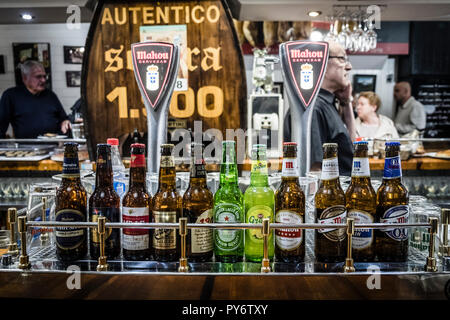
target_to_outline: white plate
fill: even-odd
[[[437,156],[437,152],[434,152],[430,153],[425,153],[424,156],[427,156],[433,158],[439,159],[450,160],[450,156]]]

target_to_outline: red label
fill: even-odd
[[[142,154],[134,155],[133,153],[131,156],[131,162],[130,167],[132,168],[141,167],[145,167],[145,156]]]
[[[149,215],[149,211],[147,207],[139,208],[135,208],[123,207],[122,210],[123,214],[122,215],[122,222],[127,223],[146,223],[150,222]],[[149,233],[149,229],[124,228],[123,231],[124,235],[145,235]]]

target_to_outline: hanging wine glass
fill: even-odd
[[[358,51],[363,51],[364,44],[364,40],[363,35],[364,37],[364,32],[362,28],[361,18],[360,16],[357,20],[356,16],[354,20],[355,22],[354,29],[352,34],[351,37],[353,45],[353,49],[355,52]]]
[[[366,34],[368,41],[368,46],[369,50],[374,49],[377,47],[377,35],[375,31],[373,30],[374,26],[375,25],[371,22],[369,22],[368,25],[368,30]]]
[[[334,25],[335,24],[334,21],[333,17],[330,17],[330,27],[329,31],[326,35],[324,39],[324,41],[330,42],[331,41],[335,41],[337,40],[336,29]]]
[[[369,39],[367,35],[368,29],[367,24],[368,26],[368,22],[367,19],[364,19],[364,24],[362,37],[361,44],[361,50],[362,52],[366,52],[370,50],[370,46]]]
[[[346,17],[343,18],[341,31],[338,35],[337,38],[337,42],[341,44],[346,50],[350,48],[351,46],[351,42],[350,37],[351,33],[349,29],[348,22],[348,18]],[[345,19],[345,23],[344,21]]]

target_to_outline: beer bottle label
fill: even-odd
[[[399,205],[390,208],[385,211],[383,215],[380,219],[380,223],[389,224],[397,224],[408,223],[409,219],[409,205]],[[387,236],[396,241],[403,241],[408,239],[408,228],[384,228],[379,231],[384,231]]]
[[[273,220],[273,213],[272,209],[268,206],[264,205],[257,205],[250,208],[247,213],[247,223],[262,224],[264,218],[269,218],[271,223]],[[262,231],[259,229],[249,229],[246,231],[250,234],[250,239],[254,242],[263,243],[263,238]]]
[[[267,176],[268,172],[267,161],[265,160],[252,160],[251,171],[251,172],[255,173],[266,174]]]
[[[149,229],[123,228],[123,249],[130,250],[144,250],[149,249]],[[149,223],[149,208],[145,207],[134,208],[128,207],[122,207],[122,222],[127,223]]]
[[[401,161],[400,156],[395,156],[397,157],[393,157],[387,158],[385,159],[385,163],[384,170],[383,179],[391,179],[398,178],[402,176],[401,165]]]
[[[282,171],[282,176],[287,177],[298,177],[299,175],[299,173],[298,162],[296,158],[283,158]]]
[[[339,224],[346,223],[346,218],[347,214],[345,206],[339,205],[335,205],[337,206],[332,206],[322,211],[318,219],[318,223],[323,224]],[[328,239],[335,242],[345,240],[346,232],[345,228],[328,228],[326,229],[318,229],[318,232],[324,235]]]
[[[146,166],[145,161],[145,155],[143,154],[133,154],[132,153],[131,158],[130,168],[135,168],[144,167]]]
[[[370,172],[369,159],[367,158],[353,158],[353,163],[351,176],[354,177],[370,177]]]
[[[325,159],[323,159],[322,164],[321,180],[331,180],[335,179],[339,177],[339,170],[338,159],[336,156],[335,158]]]
[[[106,219],[106,223],[111,222],[120,222],[120,208],[112,207],[95,207],[91,209],[91,214],[90,214],[92,222],[98,222],[98,217],[103,215]],[[105,241],[109,241],[113,242],[117,239],[120,240],[120,230],[118,229],[106,228],[105,237]],[[91,240],[95,243],[100,243],[100,239],[97,228],[91,228]]]
[[[56,227],[55,230],[55,236],[56,244],[59,248],[63,250],[67,250],[74,249],[80,246],[86,238],[85,229],[81,228],[69,227]],[[86,214],[78,210],[72,209],[63,209],[56,212],[55,217],[55,221],[60,222],[86,222]]]
[[[301,229],[294,229],[291,228],[287,229],[275,229],[275,240],[278,247],[284,250],[293,250],[299,247],[303,240],[303,235]],[[300,224],[303,222],[301,216],[297,213],[293,211],[287,210],[281,210],[277,212],[275,221],[278,223],[289,224]]]
[[[215,244],[218,249],[222,251],[233,251],[237,249],[241,243],[242,239],[242,230],[216,230]],[[241,214],[241,209],[238,205],[230,203],[224,204],[218,204],[215,208],[215,213],[216,223],[235,223],[239,222],[239,218]]]
[[[75,178],[80,177],[80,171],[79,166],[78,157],[64,157],[63,163],[62,178]]]
[[[174,157],[172,156],[161,156],[160,165],[160,167],[166,168],[171,167],[175,167]]]
[[[158,229],[160,228],[154,230],[153,237],[153,247],[156,249],[163,249],[161,250],[170,249],[176,249],[176,233],[177,229]],[[155,223],[177,223],[177,211],[153,211],[154,219]]]
[[[191,170],[190,177],[199,178],[206,178],[206,174],[205,165],[204,163],[202,164],[193,164]]]
[[[365,249],[371,246],[373,242],[373,229],[369,229],[355,228],[354,233],[352,237],[352,248],[360,250]],[[355,219],[355,223],[368,224],[373,222],[373,216],[365,211],[355,210],[349,210],[348,216]]]
[[[192,253],[202,253],[209,252],[213,250],[213,230],[208,228],[208,229],[203,228],[199,229],[194,228],[190,230],[192,231],[191,240],[191,249]],[[200,224],[203,223],[213,223],[213,212],[210,208],[209,210],[204,211],[201,215],[197,217],[196,223]]]

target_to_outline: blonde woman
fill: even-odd
[[[391,138],[395,139],[400,138],[392,120],[385,116],[376,113],[381,105],[381,101],[377,94],[373,92],[367,91],[359,94],[356,107],[356,111],[358,116],[355,122],[357,136],[365,138]]]

